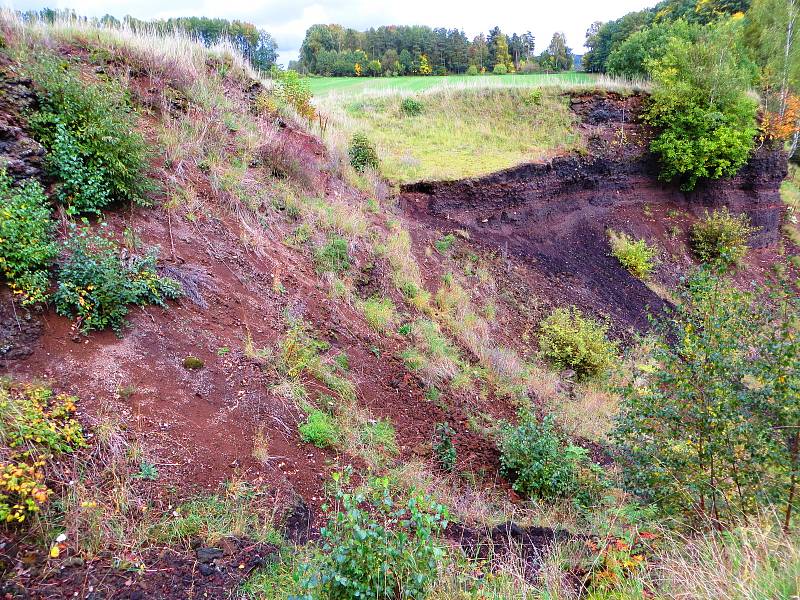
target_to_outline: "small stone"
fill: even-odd
[[[210,563],[219,558],[223,557],[223,550],[216,548],[199,548],[196,552],[196,556],[198,561],[202,563]]]
[[[202,562],[199,566],[199,570],[202,575],[207,577],[212,575],[215,571],[215,569],[212,565],[208,564],[202,564]]]

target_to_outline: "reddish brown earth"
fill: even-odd
[[[440,406],[425,399],[423,383],[397,358],[407,343],[397,334],[374,334],[354,305],[331,300],[307,254],[282,244],[290,225],[274,218],[255,244],[242,245],[248,223],[237,218],[232,199],[214,189],[207,175],[189,167],[189,176],[208,210],[193,220],[177,218],[158,208],[117,209],[104,217],[121,240],[125,227],[135,230],[144,247],[159,246],[163,272],[182,280],[190,293],[166,309],[133,309],[122,337],[106,332],[77,337],[69,321],[51,310],[29,313],[14,308],[6,289],[0,290],[0,372],[24,380],[45,379],[58,390],[80,396],[80,418],[90,428],[98,413],[107,410],[120,417],[130,437],[140,442],[160,473],[155,503],[157,511],[193,494],[215,491],[222,482],[238,477],[258,485],[273,498],[279,516],[299,504],[308,506],[309,514],[290,519],[289,528],[298,539],[319,526],[324,482],[332,471],[359,459],[302,443],[296,428],[304,415],[271,388],[281,380],[273,365],[244,352],[248,337],[256,348],[275,347],[286,330],[285,312],[303,317],[331,347],[327,354],[347,353],[359,403],[395,425],[401,461],[418,455],[431,461],[429,447],[436,422],[447,421],[457,430],[458,472],[496,473],[498,464],[495,445],[466,426],[470,415],[482,413],[494,421],[513,417],[515,407],[490,395],[486,399],[461,393]],[[662,239],[666,253],[680,245],[666,236],[669,209],[683,212],[674,222],[684,227],[706,207],[725,205],[748,212],[764,228],[755,242],[774,243],[780,211],[776,187],[785,174],[785,157],[761,150],[739,177],[687,195],[657,182],[651,162],[643,152],[647,133],[633,121],[621,124],[623,111],[634,116],[642,98],[623,99],[610,95],[600,100],[578,97],[573,107],[582,116],[584,133],[598,151],[594,158],[558,157],[547,163],[521,166],[475,180],[416,184],[403,187],[401,198],[425,280],[434,291],[446,269],[440,256],[423,251],[443,231],[465,230],[471,239],[458,245],[484,252],[500,285],[514,301],[498,307],[497,341],[524,352],[529,315],[542,302],[579,304],[597,312],[610,314],[623,330],[644,328],[646,307],[661,307],[662,300],[608,256],[606,226]],[[217,571],[197,578],[198,560],[184,553],[149,554],[145,573],[121,573],[111,568],[109,558],[56,571],[27,572],[28,598],[63,598],[76,593],[95,598],[218,598],[238,582],[242,563],[247,571],[268,549],[243,543],[228,552]],[[366,197],[326,171],[326,149],[314,138],[286,123],[280,130],[281,147],[310,167],[309,186],[328,199],[360,204]],[[388,278],[388,264],[374,263],[364,248],[353,247],[356,290],[364,298],[378,291],[403,304]],[[148,76],[132,74],[142,104],[164,83]],[[253,93],[230,81],[230,97],[246,103]],[[270,458],[258,461],[253,454],[256,438],[264,438]],[[158,112],[143,119],[144,133],[153,139]],[[181,363],[189,355],[203,359],[203,369],[186,370]],[[24,570],[20,555],[7,556],[12,568]],[[371,227],[385,232],[384,220],[372,215]],[[109,584],[104,592],[88,596],[89,585],[100,591],[99,579]],[[319,383],[308,381],[312,393],[327,392]],[[166,181],[170,172],[158,162],[154,167]],[[188,110],[181,102],[164,110]]]

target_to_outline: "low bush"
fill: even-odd
[[[446,253],[452,246],[456,239],[453,234],[446,234],[441,238],[435,241],[434,245],[437,251],[441,254]]]
[[[47,159],[52,173],[59,180],[56,195],[71,213],[98,212],[113,201],[133,201],[145,204],[147,193],[153,189],[153,182],[147,175],[149,164],[148,146],[142,135],[136,131],[136,119],[129,106],[123,88],[112,82],[85,84],[77,74],[55,58],[40,56],[29,65],[29,72],[39,91],[40,109],[30,117],[30,125],[36,137],[49,151]]]
[[[410,97],[405,97],[401,102],[400,107],[403,113],[409,116],[415,116],[421,114],[423,107],[422,103],[420,101]]]
[[[351,166],[358,172],[362,172],[366,169],[378,169],[379,163],[376,149],[367,136],[362,133],[356,133],[352,139],[349,147],[348,154]]]
[[[508,69],[506,65],[504,64],[496,64],[493,69],[493,73],[496,75],[505,75],[508,73]]]
[[[583,316],[578,308],[556,308],[540,325],[539,343],[540,349],[545,358],[555,366],[562,369],[573,369],[580,378],[587,378],[601,375],[608,370],[617,354],[617,344],[607,338],[608,325]]]
[[[636,240],[624,233],[608,229],[608,233],[611,249],[611,253],[631,274],[640,279],[647,279],[651,274],[654,268],[654,262],[658,252],[656,248],[649,246],[644,239]]]
[[[0,270],[14,294],[21,298],[22,305],[29,305],[46,300],[48,296],[49,280],[48,268],[59,251],[53,237],[53,224],[47,199],[41,186],[36,182],[28,182],[19,187],[12,187],[10,178],[3,169],[0,173]]]
[[[439,563],[445,551],[435,537],[447,526],[447,513],[445,507],[428,501],[425,497],[414,495],[401,504],[389,494],[387,478],[377,481],[379,489],[367,494],[345,492],[340,486],[337,490],[332,506],[327,507],[328,523],[321,530],[322,543],[320,560],[308,566],[304,582],[306,594],[302,599],[325,598],[329,600],[423,598],[436,577]],[[337,482],[341,474],[335,474],[334,478]]]
[[[24,522],[29,516],[39,512],[53,492],[46,484],[46,473],[54,457],[77,450],[86,444],[81,426],[75,418],[77,398],[61,394],[53,394],[52,390],[44,386],[18,384],[6,379],[0,381],[0,482],[0,525]]]
[[[130,305],[143,306],[153,304],[164,307],[166,299],[174,299],[182,295],[182,287],[179,282],[167,277],[160,277],[155,269],[156,258],[154,254],[134,258],[125,264],[121,261],[117,244],[108,237],[92,234],[85,229],[76,230],[66,244],[69,256],[61,268],[58,277],[58,288],[54,296],[57,314],[75,319],[77,328],[82,332],[112,328],[118,335],[121,331]]]
[[[476,65],[472,64],[467,68],[466,75],[471,76],[477,76],[479,73],[478,68]]]
[[[305,422],[299,426],[299,430],[301,438],[304,442],[311,443],[319,448],[325,448],[335,446],[339,440],[341,435],[339,427],[333,417],[329,414],[319,410],[315,410],[309,414]]]
[[[732,215],[726,207],[710,213],[706,212],[703,219],[693,224],[690,231],[690,241],[692,249],[697,258],[706,263],[716,263],[724,265],[732,265],[744,258],[748,249],[748,237],[758,229],[750,227],[750,221],[746,214]]]
[[[590,461],[586,449],[568,444],[555,429],[553,416],[549,416],[539,423],[532,415],[525,415],[517,427],[507,427],[501,437],[501,469],[504,475],[512,479],[514,490],[526,497],[546,499],[557,498],[574,498],[580,504],[586,506],[597,500],[602,493],[602,477],[599,467]]]
[[[350,258],[348,252],[348,243],[346,239],[336,236],[330,237],[327,243],[316,250],[314,257],[317,267],[320,272],[331,272],[339,274],[347,271],[350,267]]]

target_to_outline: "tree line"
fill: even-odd
[[[360,31],[335,24],[317,24],[308,29],[301,47],[299,60],[289,66],[302,72],[326,76],[377,76],[475,74],[489,72],[503,74],[512,72],[563,71],[572,69],[574,60],[563,33],[554,34],[549,46],[537,56],[535,52],[535,38],[531,32],[507,35],[496,26],[486,34],[481,33],[470,40],[462,30],[421,26],[383,26]]]
[[[189,34],[208,47],[212,46],[226,39],[230,41],[237,50],[250,61],[255,68],[267,71],[276,63],[278,46],[271,34],[246,21],[201,17],[182,17],[163,20],[141,20],[128,15],[120,19],[108,14],[100,18],[89,18],[77,15],[74,10],[45,8],[38,11],[18,12],[24,21],[40,21],[52,23],[58,20],[71,20],[95,23],[109,27],[128,27],[134,31],[154,31],[166,34],[181,32]]]

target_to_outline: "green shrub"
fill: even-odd
[[[359,435],[359,441],[366,446],[380,450],[392,454],[398,454],[398,449],[396,439],[396,433],[392,424],[387,420],[380,420],[366,424],[362,429]]]
[[[328,508],[328,524],[320,530],[322,541],[322,555],[318,563],[310,565],[304,581],[304,586],[308,594],[304,599],[321,598],[328,600],[424,598],[437,573],[439,560],[444,556],[444,549],[435,538],[446,526],[447,513],[445,507],[428,501],[422,495],[414,495],[401,505],[388,493],[388,479],[378,481],[380,488],[368,496],[360,493],[350,494],[338,488],[332,507]]]
[[[275,80],[275,95],[280,101],[284,102],[296,110],[298,114],[307,119],[313,119],[315,115],[315,110],[311,102],[313,96],[306,79],[300,77],[296,71],[292,70],[285,71],[277,71],[277,76]]]
[[[58,178],[57,198],[73,213],[89,212],[96,213],[113,201],[131,201],[145,203],[145,195],[154,187],[147,175],[149,155],[147,142],[136,130],[136,121],[120,85],[110,82],[94,84],[83,83],[77,74],[52,57],[40,57],[28,67],[39,92],[40,110],[30,117],[30,125],[36,137],[49,151],[48,164],[54,176]]]
[[[337,423],[331,415],[316,409],[308,415],[306,422],[299,426],[299,430],[301,438],[304,442],[311,443],[319,448],[325,448],[335,446],[340,438],[340,430]]]
[[[363,172],[366,168],[374,169],[378,169],[379,163],[376,149],[364,133],[356,133],[353,137],[350,144],[348,153],[351,166],[358,172]]]
[[[471,76],[477,76],[479,73],[477,66],[473,64],[472,64],[467,68],[466,75]]]
[[[598,466],[591,462],[585,449],[568,444],[555,430],[553,416],[548,416],[540,423],[532,415],[525,415],[517,427],[506,427],[501,437],[501,472],[513,481],[512,488],[525,497],[546,499],[557,498],[575,498],[580,505],[588,506],[600,496],[602,491],[602,476]]]
[[[409,97],[405,97],[401,102],[400,107],[403,113],[409,116],[415,116],[421,114],[423,107],[422,103],[416,99]]]
[[[648,245],[644,239],[636,240],[624,233],[607,230],[611,247],[611,253],[631,274],[640,279],[647,279],[651,274],[654,267],[654,261],[658,253],[657,249]]]
[[[331,272],[339,274],[348,270],[350,266],[350,258],[348,252],[348,243],[346,239],[336,236],[330,238],[325,245],[317,249],[314,256],[317,268],[321,272]]]
[[[565,369],[573,369],[580,378],[597,376],[606,372],[611,365],[617,353],[617,345],[607,338],[608,325],[583,316],[578,308],[556,308],[540,325],[539,343],[540,349],[545,358],[558,368]]]
[[[173,279],[159,276],[155,269],[156,258],[154,254],[134,258],[124,265],[121,261],[117,244],[109,238],[89,233],[86,229],[75,230],[66,244],[69,256],[61,268],[58,277],[58,288],[54,296],[57,314],[75,319],[77,328],[84,333],[111,327],[119,335],[131,304],[141,306],[153,304],[165,307],[165,300],[178,298],[182,293],[182,286]]]
[[[394,304],[389,298],[379,297],[375,296],[365,301],[363,305],[363,310],[366,321],[376,332],[385,332],[391,327],[396,318],[396,313]]]
[[[758,229],[750,227],[749,217],[745,214],[733,215],[725,207],[710,214],[706,211],[704,218],[692,225],[690,232],[690,243],[694,253],[702,262],[729,265],[736,263],[746,255],[748,248],[748,236]]]
[[[187,356],[182,363],[183,367],[188,370],[198,370],[204,368],[204,361],[198,357],[194,356]]]
[[[53,224],[47,199],[41,186],[36,182],[30,181],[17,188],[11,187],[11,179],[3,169],[0,173],[0,271],[14,294],[20,297],[23,305],[29,305],[46,300],[48,295],[49,279],[48,268],[59,251],[53,239]]]
[[[501,63],[495,65],[493,69],[493,73],[496,75],[505,75],[508,73],[508,69],[506,65]]]
[[[433,448],[438,462],[441,468],[447,472],[452,472],[456,466],[457,456],[457,452],[452,440],[456,432],[446,423],[437,423],[435,430],[435,440]],[[435,388],[430,389],[435,390]]]

